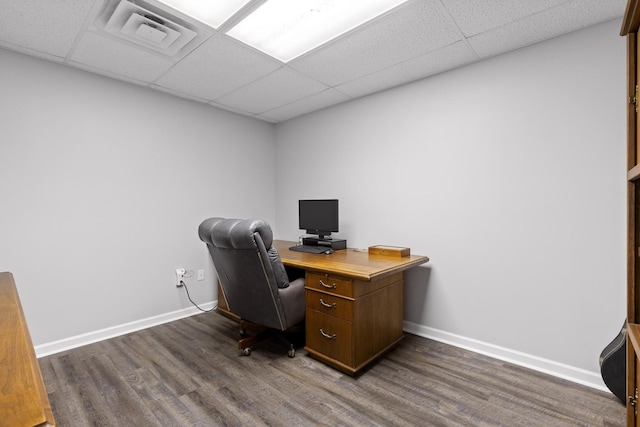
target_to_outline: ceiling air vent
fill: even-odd
[[[178,23],[126,0],[121,0],[104,26],[105,31],[116,36],[170,56],[174,56],[199,34]]]

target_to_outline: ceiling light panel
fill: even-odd
[[[405,2],[407,0],[378,0],[356,1],[334,0],[268,0],[230,30],[227,34],[282,61],[287,62],[368,21]]]
[[[217,0],[213,1],[193,0],[158,0],[159,2],[167,5],[210,26],[216,29],[223,23],[252,0]]]

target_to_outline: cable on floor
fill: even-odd
[[[218,306],[218,304],[217,304],[213,307],[212,308],[207,310],[200,307],[191,299],[186,283],[182,280],[181,279],[180,283],[185,290],[185,291],[190,302],[198,309],[203,312],[210,312],[215,310]]]

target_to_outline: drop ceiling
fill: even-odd
[[[420,79],[603,22],[623,16],[627,0],[411,0],[290,62],[284,63],[240,42],[154,0],[123,1],[119,0],[0,0],[0,47],[149,88],[269,122],[276,123],[347,101]]]

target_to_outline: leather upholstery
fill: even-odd
[[[198,231],[200,239],[205,242],[210,253],[229,309],[243,319],[253,323],[280,330],[285,330],[301,322],[304,318],[305,309],[304,294],[304,277],[290,282],[277,250],[272,246],[273,234],[270,225],[260,219],[237,219],[209,218],[201,223]]]

